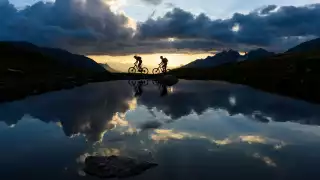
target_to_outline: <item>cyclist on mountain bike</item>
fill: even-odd
[[[163,71],[166,72],[167,70],[168,59],[162,56],[160,56],[161,62],[159,65],[162,65]]]
[[[135,64],[139,63],[138,64],[139,71],[142,71],[142,66],[141,68],[142,62],[142,58],[139,56],[135,55],[134,57],[136,61],[134,64]]]

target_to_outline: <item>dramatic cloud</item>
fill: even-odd
[[[169,12],[163,17],[155,20],[151,19],[139,26],[139,37],[146,39],[154,39],[174,37],[181,39],[203,39],[221,42],[232,47],[240,45],[251,46],[270,47],[276,44],[283,45],[287,43],[291,45],[300,41],[304,41],[312,37],[316,37],[320,36],[320,31],[318,30],[320,27],[320,5],[318,4],[300,7],[284,6],[276,10],[277,7],[273,5],[268,6],[258,11],[253,11],[248,14],[235,13],[230,19],[219,20],[213,20],[204,14],[202,14],[195,16],[189,12],[176,8]],[[232,28],[235,26],[240,26],[237,28]]]
[[[205,14],[195,15],[182,9],[175,8],[161,17],[154,19],[152,14],[146,22],[136,22],[119,11],[114,11],[117,0],[57,0],[53,2],[39,2],[19,11],[7,0],[0,0],[0,40],[27,41],[38,45],[63,48],[73,52],[85,54],[115,54],[160,52],[174,50],[218,50],[226,48],[232,48],[240,50],[246,50],[251,48],[262,47],[272,50],[284,50],[306,40],[320,36],[320,4],[297,7],[291,6],[278,7],[274,5],[265,6],[246,14],[235,13],[230,19],[212,19]],[[150,4],[156,5],[161,4],[163,0],[142,0]],[[175,7],[174,4],[166,3],[166,6]],[[172,41],[173,36],[176,40]]]
[[[154,129],[160,128],[162,125],[162,123],[158,121],[147,121],[149,122],[144,122],[144,123],[140,125],[141,130],[145,130]]]
[[[32,97],[25,100],[0,105],[0,113],[2,117],[1,121],[5,121],[9,125],[15,124],[22,119],[23,115],[28,115],[45,122],[60,122],[64,131],[67,136],[73,136],[79,134],[85,135],[88,140],[93,141],[97,141],[101,140],[103,133],[108,130],[114,127],[109,123],[118,118],[118,114],[126,112],[130,107],[129,103],[133,95],[127,82],[111,82],[109,83],[100,83],[92,84],[75,89],[71,91],[62,91],[44,94],[39,96]],[[121,123],[118,119],[119,125]]]
[[[285,97],[281,97],[254,90],[250,88],[242,86],[237,86],[230,84],[207,82],[195,82],[181,81],[176,85],[174,87],[174,92],[165,98],[156,98],[159,93],[157,89],[144,90],[143,94],[139,99],[137,103],[153,109],[155,106],[158,110],[163,112],[174,120],[190,115],[191,113],[202,114],[209,109],[215,109],[226,110],[230,116],[242,114],[256,121],[266,123],[270,121],[283,122],[289,121],[294,122],[298,122],[302,124],[308,124],[319,125],[320,123],[319,119],[320,115],[319,106],[300,101],[293,100]]]
[[[99,0],[82,1],[78,0],[57,0],[53,3],[49,3],[39,2],[20,11],[16,10],[7,0],[0,3],[0,40],[8,40],[29,41],[36,44],[45,46],[60,47],[76,51],[83,48],[92,49],[103,46],[106,50],[115,48],[113,46],[120,42],[125,42],[132,38],[134,31],[130,26],[130,19],[122,14],[116,14],[111,11],[107,1]]]
[[[275,5],[270,5],[266,6],[266,7],[262,9],[260,13],[264,15],[264,14],[268,14],[272,11],[276,9],[278,7]]]
[[[142,0],[143,2],[154,5],[158,5],[162,3],[162,0]]]

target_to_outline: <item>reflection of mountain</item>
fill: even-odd
[[[227,110],[231,115],[242,114],[251,117],[256,120],[263,122],[268,122],[270,118],[275,121],[283,122],[288,121],[292,121],[307,124],[316,124],[320,125],[320,106],[311,104],[304,102],[261,92],[247,87],[228,84],[224,84],[215,82],[195,81],[181,81],[175,88],[174,93],[164,98],[154,98],[156,91],[146,91],[139,101],[140,103],[145,105],[150,108],[155,107],[175,119],[189,114],[193,111],[200,114],[209,108],[222,109]]]
[[[39,96],[29,98],[24,100],[0,105],[1,120],[10,125],[15,124],[25,115],[27,114],[46,122],[61,122],[64,130],[65,134],[69,136],[75,134],[81,133],[86,135],[88,139],[94,141],[99,140],[101,133],[107,129],[107,124],[117,112],[125,112],[129,109],[128,101],[132,99],[132,92],[128,87],[126,82],[110,82],[108,83],[102,83],[92,84],[68,91],[63,91],[50,93]]]

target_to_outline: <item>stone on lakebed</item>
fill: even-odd
[[[139,161],[135,159],[127,157],[116,156],[112,155],[114,156],[107,156],[109,157],[101,156],[90,156],[85,159],[85,165],[84,172],[85,172],[90,175],[95,176],[102,178],[123,178],[138,175],[149,169],[154,167],[158,165],[155,163],[148,162],[144,161]]]

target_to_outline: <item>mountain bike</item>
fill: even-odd
[[[132,85],[135,95],[133,96],[137,97],[141,96],[143,93],[143,87],[148,85],[148,80],[129,80],[128,82],[131,87]]]
[[[128,70],[129,73],[134,73],[139,72],[144,74],[148,74],[148,69],[146,67],[142,67],[140,71],[139,68],[137,64],[134,64],[134,67],[130,67]]]
[[[158,68],[154,68],[152,71],[153,74],[165,73],[168,72],[171,70],[169,69],[168,68],[166,72],[164,72],[164,71],[163,67],[160,63]]]

